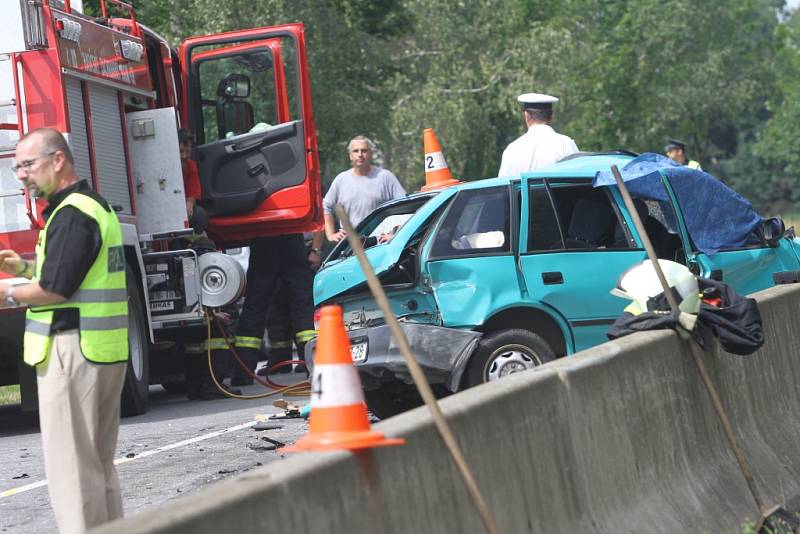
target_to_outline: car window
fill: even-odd
[[[559,227],[559,222],[553,209],[549,193],[542,183],[530,188],[529,209],[528,251],[534,251],[557,250],[565,248],[562,234]]]
[[[435,195],[431,194],[408,198],[401,201],[392,201],[386,205],[379,207],[365,218],[357,227],[357,231],[362,238],[365,248],[378,245],[381,237],[381,243],[388,243],[401,228],[412,218],[415,213]],[[337,244],[326,261],[330,261],[341,257],[350,255],[352,251],[346,238]]]
[[[530,202],[528,251],[591,249],[625,249],[631,246],[629,234],[621,220],[619,211],[606,190],[593,188],[589,182],[581,184],[554,184],[548,187],[533,185],[530,195]]]
[[[442,257],[480,254],[505,253],[510,251],[510,221],[509,196],[508,187],[502,187],[463,191],[458,194],[452,205],[435,238],[431,253],[431,257]]]

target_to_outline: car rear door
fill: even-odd
[[[198,166],[203,193],[201,202],[210,215],[209,230],[213,236],[224,241],[237,241],[263,236],[302,232],[318,229],[322,220],[320,179],[316,127],[313,112],[305,46],[304,28],[300,23],[266,28],[259,28],[191,38],[183,41],[180,51],[184,98],[181,109],[182,123],[194,134],[197,141],[194,156]]]

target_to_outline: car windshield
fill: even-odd
[[[418,195],[398,201],[392,201],[379,207],[364,219],[356,229],[366,248],[390,242],[394,236],[415,213],[436,194]],[[344,258],[352,254],[352,250],[347,239],[343,239],[334,249],[326,261]]]

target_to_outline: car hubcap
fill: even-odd
[[[488,383],[511,374],[520,372],[534,368],[542,363],[538,356],[527,347],[516,345],[507,345],[496,350],[487,361],[484,375]]]

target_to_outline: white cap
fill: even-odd
[[[551,108],[553,103],[559,102],[558,98],[550,95],[535,93],[526,93],[518,96],[517,100],[523,104],[523,108],[538,108],[542,109]]]

